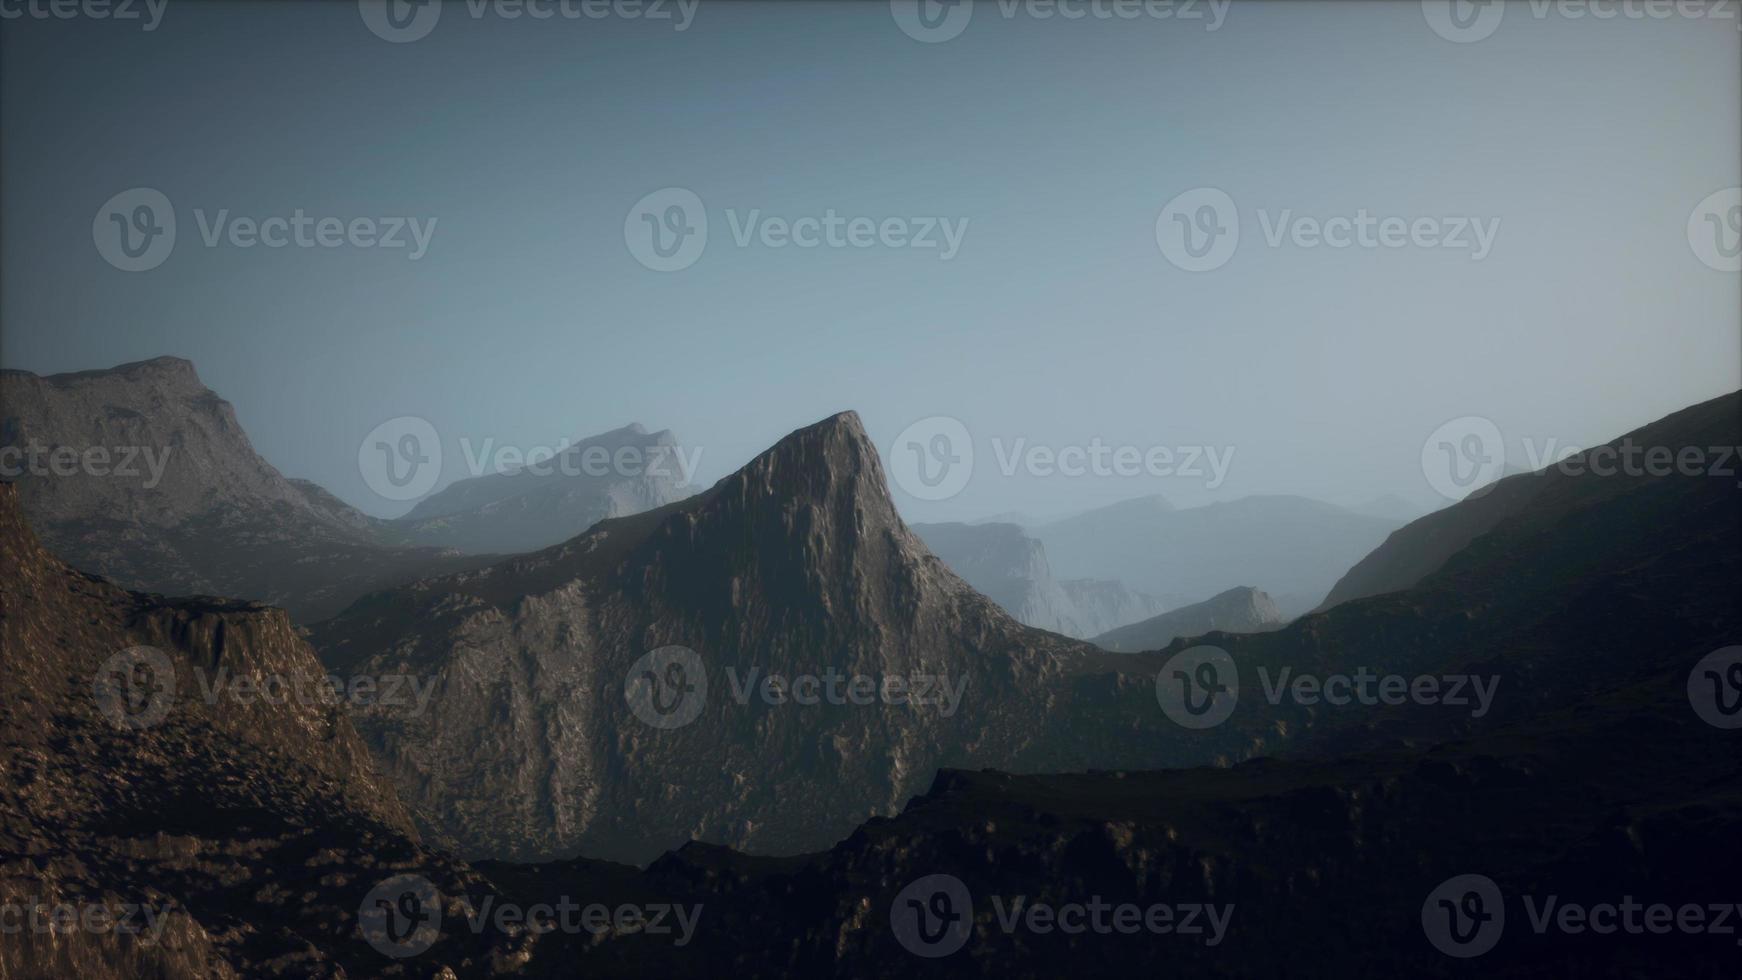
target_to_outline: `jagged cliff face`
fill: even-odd
[[[480,571],[427,582],[368,600],[317,630],[316,639],[329,663],[428,672],[440,691],[429,714],[410,723],[362,715],[360,725],[412,805],[467,853],[524,858],[575,853],[643,860],[693,837],[755,850],[795,851],[826,846],[868,815],[892,812],[927,784],[939,764],[979,765],[1018,757],[1043,733],[1019,719],[1038,717],[1066,662],[1090,649],[1020,625],[948,571],[901,522],[888,497],[881,465],[856,416],[848,413],[802,429],[696,498],[645,514],[604,523],[564,545]],[[639,716],[625,693],[629,681],[651,685]],[[786,702],[761,685],[778,674],[795,684]],[[819,704],[802,704],[804,677],[817,678]],[[706,696],[679,697],[705,676]],[[685,708],[663,719],[656,710],[682,702]],[[691,654],[650,654],[675,645]],[[885,697],[887,682],[906,691]]]
[[[477,563],[430,550],[387,547],[377,523],[307,481],[287,479],[254,452],[230,405],[201,383],[189,361],[166,357],[110,369],[42,377],[22,371],[0,371],[0,448],[32,524],[53,551],[77,567],[142,591],[240,596],[286,607],[301,622],[331,615],[364,592],[439,570]]]
[[[393,530],[414,544],[451,548],[474,554],[509,554],[540,549],[567,540],[600,520],[631,515],[664,506],[687,495],[696,453],[681,446],[669,429],[649,434],[640,424],[632,425],[578,441],[535,468],[492,474],[458,481],[419,502],[410,513],[391,522]]]
[[[357,907],[376,880],[412,867],[456,892],[486,887],[475,872],[421,849],[408,818],[335,699],[321,699],[325,670],[282,611],[247,602],[213,599],[170,600],[131,593],[68,567],[47,553],[26,527],[14,487],[0,484],[0,801],[0,902],[22,909],[61,904],[104,907],[144,932],[120,936],[84,928],[49,936],[26,926],[0,943],[0,976],[181,977],[376,975],[386,964],[356,933]],[[455,942],[449,962],[469,974],[513,943],[489,937],[477,943]]]
[[[1216,631],[1235,633],[1262,632],[1280,627],[1285,620],[1267,593],[1250,587],[1241,587],[1229,590],[1203,602],[1180,608],[1153,618],[1110,631],[1093,639],[1094,644],[1111,651],[1128,652],[1160,649],[1179,637],[1193,637]]]

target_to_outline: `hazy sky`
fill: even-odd
[[[702,475],[717,479],[796,426],[853,407],[886,452],[909,424],[938,415],[962,421],[976,457],[968,486],[941,502],[897,494],[908,515],[931,520],[1017,510],[1046,514],[1156,491],[1184,504],[1284,491],[1352,502],[1386,493],[1436,500],[1420,461],[1428,434],[1460,415],[1490,418],[1509,441],[1590,443],[1742,385],[1742,276],[1723,270],[1741,216],[1719,197],[1711,225],[1695,209],[1742,178],[1742,35],[1731,18],[1571,18],[1559,6],[1512,4],[1489,36],[1463,44],[1441,36],[1421,3],[1243,3],[1201,17],[1102,18],[1113,2],[1065,4],[1090,16],[1041,19],[1028,3],[979,3],[957,37],[924,44],[901,29],[919,23],[888,3],[705,3],[659,22],[642,16],[511,18],[499,4],[449,3],[424,38],[392,44],[372,32],[358,3],[170,3],[157,23],[24,16],[0,22],[3,215],[0,363],[46,374],[179,353],[234,406],[258,449],[287,474],[313,479],[372,514],[406,509],[371,493],[359,472],[358,443],[383,419],[418,415],[441,433],[449,478],[465,474],[460,439],[532,448],[638,421],[703,449]],[[1023,445],[1234,449],[1225,477],[1003,475],[999,459]],[[232,220],[293,217],[418,219],[427,247],[248,247]],[[174,248],[148,272],[118,270],[98,249],[108,201],[133,187],[160,191],[176,215]],[[1157,242],[1184,233],[1164,205],[1195,188],[1218,188],[1235,207],[1239,247],[1208,272]],[[692,191],[708,218],[706,246],[686,269],[656,272],[628,245],[679,198],[637,202],[664,187]],[[1318,245],[1361,216],[1412,228],[1401,245]],[[765,219],[829,218],[838,246],[794,247]],[[1201,193],[1175,210],[1195,230],[1217,225]]]

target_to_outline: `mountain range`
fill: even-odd
[[[1030,529],[1030,533],[1043,543],[1055,574],[1069,578],[1087,577],[1117,580],[1136,591],[1159,596],[1188,596],[1195,602],[1246,584],[1270,593],[1283,615],[1292,617],[1319,605],[1340,576],[1399,525],[1393,520],[1357,513],[1320,501],[1289,495],[1262,495],[1182,509],[1157,496],[1133,498]]]

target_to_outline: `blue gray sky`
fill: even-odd
[[[1299,493],[1351,504],[1384,494],[1437,501],[1420,459],[1430,432],[1459,416],[1491,419],[1521,465],[1525,441],[1588,444],[1742,385],[1742,278],[1727,269],[1740,215],[1720,193],[1742,182],[1742,36],[1733,17],[1575,18],[1556,5],[1510,4],[1489,37],[1449,40],[1420,3],[1247,2],[1211,9],[1074,4],[1081,18],[1037,17],[1046,4],[980,2],[955,37],[916,41],[900,3],[707,3],[658,21],[619,3],[608,16],[509,17],[513,4],[449,2],[425,37],[393,44],[372,32],[358,3],[167,3],[156,23],[21,16],[0,22],[1,364],[48,374],[178,353],[233,404],[258,449],[286,474],[313,479],[368,512],[391,516],[410,505],[374,495],[359,472],[358,445],[376,424],[401,415],[427,419],[443,440],[446,479],[466,475],[461,439],[532,448],[638,421],[702,449],[701,478],[711,482],[797,426],[852,407],[888,454],[920,419],[958,419],[975,452],[971,480],[944,500],[896,494],[909,517],[937,520],[1019,511],[1045,516],[1152,492],[1189,505],[1255,493]],[[1224,476],[1049,474],[999,464],[1018,447],[1213,447],[1228,460]],[[98,249],[108,202],[134,187],[160,191],[176,216],[175,245],[154,269],[124,272]],[[356,239],[331,247],[252,245],[246,221],[316,219],[417,219],[428,246],[365,247]],[[633,245],[676,199],[665,188],[693,193],[708,221],[706,243],[685,268],[658,272]],[[1195,272],[1179,245],[1221,220],[1199,188],[1225,193],[1240,240],[1217,267]],[[795,246],[776,219],[827,225],[840,245]]]

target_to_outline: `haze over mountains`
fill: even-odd
[[[1056,575],[1115,579],[1140,592],[1161,596],[1187,595],[1197,602],[1238,586],[1257,586],[1270,595],[1284,616],[1293,616],[1319,605],[1340,576],[1398,526],[1394,520],[1351,512],[1327,503],[1296,496],[1278,495],[1249,497],[1180,510],[1157,495],[1124,501],[1030,529],[1030,533],[1044,544]]]
[[[411,543],[451,548],[474,554],[509,554],[536,550],[566,540],[605,518],[626,516],[666,504],[687,495],[693,455],[686,455],[670,430],[651,433],[637,423],[573,442],[549,458],[521,468],[461,479],[418,501],[409,513],[389,523]]]
[[[1742,632],[1742,516],[1734,475],[1522,475],[1400,529],[1348,572],[1362,594],[1283,626],[1262,591],[1243,587],[1102,637],[1118,653],[1022,624],[955,574],[895,512],[876,450],[851,412],[800,429],[701,494],[603,522],[556,546],[375,592],[311,630],[321,664],[283,613],[250,602],[134,595],[65,566],[33,541],[14,488],[0,490],[0,666],[12,681],[0,706],[0,855],[0,889],[27,897],[46,874],[74,901],[150,900],[168,907],[169,947],[29,942],[0,950],[0,965],[17,974],[78,970],[82,976],[387,974],[520,975],[711,975],[905,976],[960,971],[960,962],[913,959],[886,924],[901,887],[930,874],[954,874],[977,896],[1015,894],[1061,903],[1087,893],[1133,902],[1234,900],[1238,913],[1224,943],[1093,942],[1072,934],[1006,936],[988,902],[975,902],[972,962],[1014,976],[1051,976],[1063,969],[1393,976],[1443,964],[1418,938],[1421,896],[1449,876],[1481,869],[1515,895],[1551,883],[1594,899],[1621,893],[1701,897],[1737,863],[1726,843],[1742,825],[1742,759],[1689,706],[1689,669]],[[419,873],[450,893],[534,902],[560,895],[671,896],[712,910],[694,947],[641,936],[472,931],[459,904],[442,908],[437,946],[396,966],[368,946],[357,911],[385,875]],[[142,536],[178,533],[177,501],[214,499],[245,528],[288,480],[215,461],[181,473],[174,501],[75,483],[77,504],[118,507]],[[1710,936],[1594,948],[1525,934],[1482,963],[1491,976],[1535,976],[1579,962],[1583,974],[1621,976],[1711,964]],[[385,702],[233,705],[192,696],[213,673],[318,683],[324,669],[337,677],[413,677],[428,697],[417,711]],[[1365,673],[1478,678],[1482,704],[1343,705],[1269,696],[1278,676]],[[1202,643],[1228,650],[1240,693],[1222,725],[1184,729],[1158,709],[1170,658]],[[181,695],[156,723],[117,726],[98,698],[113,656],[146,644],[164,654]],[[1742,393],[1692,406],[1622,437],[1645,446],[1733,447],[1742,442]],[[925,528],[951,547],[993,542],[997,558],[1043,554],[1018,528]],[[124,723],[165,688],[124,680]],[[284,502],[298,529],[326,512],[305,492]],[[98,420],[127,419],[108,392],[83,404]],[[78,430],[59,399],[26,415]],[[1153,501],[1130,508],[1151,527],[1171,513]],[[652,862],[639,871],[576,857]],[[220,433],[225,411],[191,414]],[[162,411],[187,425],[182,395]],[[95,426],[100,440],[139,434]],[[1288,944],[1326,954],[1300,961]]]
[[[33,543],[7,491],[0,495],[6,673],[16,681],[0,710],[8,780],[0,822],[8,853],[40,856],[0,864],[11,895],[53,866],[62,895],[94,901],[147,897],[168,907],[169,948],[23,943],[0,953],[11,970],[80,969],[83,975],[307,975],[313,963],[368,975],[386,968],[357,931],[365,893],[386,874],[417,872],[451,893],[535,902],[561,894],[672,896],[710,910],[693,948],[641,937],[473,932],[457,906],[442,912],[442,939],[412,966],[483,977],[514,961],[525,974],[708,975],[728,962],[739,975],[907,976],[961,967],[914,959],[882,922],[904,884],[938,872],[958,877],[976,897],[1014,892],[1057,903],[1090,892],[1118,901],[1236,901],[1225,942],[1092,942],[1081,935],[1005,936],[989,903],[976,900],[971,956],[1012,976],[1051,976],[1060,969],[1294,972],[1304,976],[1394,976],[1439,964],[1414,922],[1424,894],[1445,878],[1479,868],[1514,895],[1553,882],[1571,894],[1703,896],[1737,864],[1726,842],[1742,824],[1742,762],[1688,706],[1689,667],[1742,631],[1742,518],[1733,477],[1531,476],[1540,486],[1418,582],[1262,633],[1180,637],[1160,653],[1111,654],[1018,624],[946,569],[893,514],[876,453],[850,413],[800,430],[703,494],[634,517],[610,520],[553,549],[374,596],[316,630],[328,668],[345,676],[417,676],[434,685],[427,715],[361,705],[217,706],[179,697],[160,725],[119,730],[85,692],[113,653],[143,643],[168,652],[180,691],[197,692],[196,671],[314,679],[320,669],[283,614],[248,603],[133,596],[62,566]],[[1483,713],[1435,703],[1363,708],[1268,701],[1264,670],[1319,673],[1362,670],[1499,678]],[[1525,934],[1482,961],[1488,975],[1535,976],[1581,961],[1587,975],[1618,976],[1711,964],[1717,936],[1592,947]],[[799,702],[737,697],[729,669],[968,678],[953,706]],[[1226,724],[1193,732],[1158,717],[1155,679],[1167,656],[1206,641],[1231,651],[1242,693]],[[632,694],[640,653],[692,641],[709,688],[693,719],[652,725]],[[1742,395],[1691,407],[1627,437],[1651,445],[1733,446],[1742,441]],[[692,843],[638,871],[586,861],[471,865],[416,842],[406,813],[469,856],[525,859],[605,853],[647,859],[692,837],[807,857],[757,857]],[[1132,772],[1145,759],[1245,765]],[[381,775],[363,763],[348,715],[355,716]],[[1449,507],[1467,526],[1491,495]],[[1278,947],[1292,942],[1323,953],[1302,961]],[[1353,915],[1372,929],[1332,928]]]
[[[1153,615],[1178,604],[1177,600],[1133,592],[1117,581],[1094,579],[1055,580],[1043,545],[1014,523],[979,523],[913,524],[912,529],[955,573],[1022,623],[1077,638],[1086,638]]]

